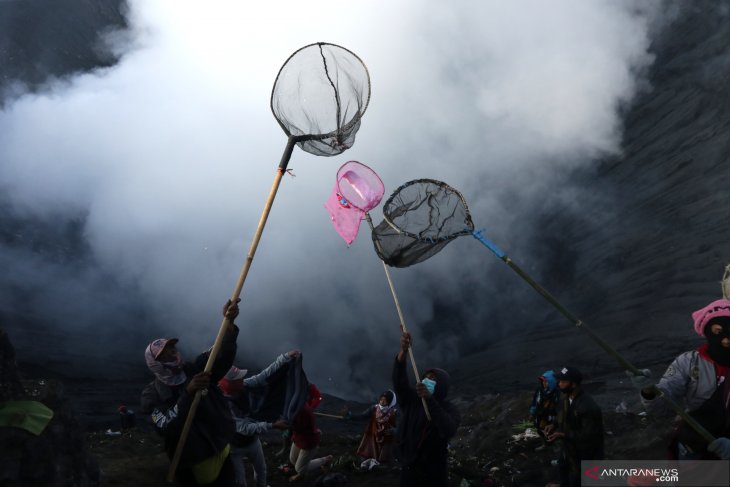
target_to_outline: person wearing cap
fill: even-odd
[[[227,325],[220,349],[210,373],[204,371],[211,350],[204,351],[191,362],[184,362],[176,347],[179,340],[175,338],[159,338],[151,342],[145,349],[145,359],[148,367],[155,376],[154,380],[146,386],[142,393],[140,411],[149,414],[156,429],[164,438],[165,449],[169,457],[173,457],[191,405],[198,390],[202,395],[176,470],[176,479],[184,486],[206,485],[211,486],[228,486],[233,484],[233,470],[229,455],[231,442],[236,429],[227,402],[217,384],[230,368],[236,355],[238,328],[233,323],[239,312],[238,305],[229,300],[222,311]]]
[[[730,459],[730,300],[723,299],[712,302],[692,314],[695,332],[706,339],[705,343],[676,357],[655,387],[649,369],[642,369],[639,376],[627,371],[635,387],[639,389],[642,402],[649,411],[656,412],[666,408],[665,402],[657,397],[656,388],[679,404],[683,402],[688,413],[716,438],[709,446],[704,439],[683,421],[679,422],[669,446],[669,458],[682,460],[703,459]]]
[[[393,459],[392,450],[397,417],[396,396],[392,390],[387,390],[380,395],[377,402],[361,412],[353,414],[348,410],[344,419],[369,419],[369,422],[356,453],[360,457],[367,459],[374,459],[379,463],[389,463]]]
[[[456,432],[461,419],[459,411],[447,398],[450,378],[448,373],[440,368],[428,369],[414,388],[410,385],[406,368],[406,356],[411,345],[411,333],[403,332],[400,339],[400,349],[395,360],[392,373],[393,389],[398,398],[402,417],[397,436],[402,464],[400,483],[400,487],[444,487],[448,485],[448,464],[447,459],[448,441]],[[423,401],[427,404],[431,418],[429,422],[424,410]]]
[[[223,378],[219,381],[218,385],[229,403],[235,424],[236,434],[234,438],[231,454],[236,485],[246,487],[245,468],[243,459],[247,457],[253,467],[257,487],[267,487],[267,473],[265,457],[259,435],[271,429],[287,430],[289,426],[286,420],[280,419],[273,422],[259,421],[251,417],[247,391],[248,389],[266,386],[268,379],[284,366],[300,355],[299,350],[293,350],[278,356],[276,360],[261,372],[251,377],[246,377],[247,370],[232,366]]]
[[[559,391],[557,385],[557,381],[552,370],[547,370],[538,379],[538,385],[533,395],[533,399],[529,408],[529,420],[533,422],[539,435],[544,443],[535,450],[540,451],[546,447],[545,442],[544,428],[553,423],[556,415],[556,408],[559,397]]]
[[[580,487],[581,460],[600,460],[604,458],[604,438],[602,413],[600,408],[590,395],[582,389],[581,384],[583,378],[581,372],[573,366],[567,366],[553,373],[562,396],[557,411],[556,423],[547,426],[544,431],[548,442],[560,441],[561,453],[558,463],[561,478],[560,487]]]

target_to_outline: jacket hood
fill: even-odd
[[[555,391],[557,387],[557,381],[552,370],[547,370],[549,371],[544,372],[540,378],[540,379],[544,378],[547,381],[548,385],[548,390],[551,392]]]
[[[435,400],[441,400],[445,398],[448,394],[449,387],[450,381],[450,376],[445,370],[437,368],[433,368],[425,371],[424,374],[424,378],[427,373],[432,372],[436,375],[436,384],[433,396]]]

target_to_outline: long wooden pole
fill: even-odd
[[[581,320],[574,315],[546,290],[535,281],[495,244],[485,237],[482,231],[474,231],[473,236],[483,244],[505,263],[563,315],[577,327],[585,332],[605,351],[614,358],[626,369],[635,375],[643,375],[641,371],[631,364],[620,354],[594,332]],[[662,397],[671,408],[691,427],[709,443],[715,440],[714,436],[685,411],[682,407],[653,384],[652,389],[658,396]]]
[[[282,178],[292,154],[296,139],[290,136],[283,154],[270,191],[255,233],[246,259],[231,298],[233,304],[239,299],[261,237]],[[167,482],[172,483],[195,415],[202,396],[202,391],[197,391],[194,398],[185,421],[167,476]],[[231,324],[228,319],[224,317],[219,329],[215,342],[210,352],[204,371],[211,372],[214,362],[221,347],[223,338]]]
[[[382,261],[383,266],[388,283],[395,303],[400,322],[400,326],[403,333],[407,333],[404,317],[400,305],[389,271],[388,266]],[[416,379],[417,383],[421,383],[420,375],[417,368],[412,347],[409,347],[409,356]],[[424,398],[421,398],[425,414],[428,420],[431,421],[431,415],[427,404]],[[365,213],[366,219],[370,227],[372,232],[375,230],[369,213]],[[375,243],[381,251],[383,253],[379,243],[376,239]]]
[[[344,416],[339,415],[335,415],[326,413],[318,412],[314,412],[315,415],[325,417],[337,419],[344,419]]]

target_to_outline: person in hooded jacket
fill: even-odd
[[[672,362],[656,386],[660,391],[678,403],[683,401],[689,414],[717,439],[710,444],[683,421],[679,421],[669,448],[669,458],[681,460],[706,459],[730,459],[730,300],[722,299],[712,302],[692,314],[695,333],[706,338],[706,342],[695,349],[681,354]],[[641,400],[648,411],[656,412],[666,408],[666,403],[658,398],[648,369],[643,369],[640,376],[627,371],[634,385],[640,390]]]
[[[313,384],[309,384],[308,398],[301,410],[291,419],[292,441],[290,452],[290,461],[294,468],[296,473],[290,477],[289,481],[294,482],[303,480],[307,474],[329,465],[334,457],[330,455],[319,458],[313,458],[317,451],[321,437],[321,432],[317,426],[314,411],[322,400],[320,390]]]
[[[456,432],[460,422],[460,414],[455,406],[446,399],[449,387],[449,376],[446,371],[436,368],[427,370],[421,380],[413,389],[407,377],[406,356],[411,345],[411,333],[403,332],[400,339],[400,349],[396,357],[392,374],[394,392],[398,398],[402,416],[398,435],[401,465],[400,487],[444,487],[448,485],[448,466],[447,459],[448,441]],[[427,419],[421,399],[426,401],[432,421]]]
[[[538,379],[538,385],[535,391],[529,410],[529,419],[534,422],[535,427],[538,433],[543,439],[543,445],[537,448],[536,452],[545,448],[544,440],[545,436],[543,431],[547,426],[555,421],[559,392],[557,385],[557,381],[552,370],[547,370]]]
[[[155,379],[145,387],[142,393],[140,411],[149,414],[156,429],[164,438],[165,449],[169,457],[173,457],[192,402],[197,391],[201,391],[202,395],[176,470],[176,479],[184,486],[228,486],[233,484],[233,471],[229,456],[230,448],[235,429],[228,404],[217,384],[230,368],[236,355],[238,328],[233,323],[239,311],[237,304],[229,300],[224,307],[223,313],[228,325],[210,374],[204,371],[211,350],[203,352],[192,362],[184,362],[176,348],[177,338],[162,338],[152,341],[145,350],[145,359],[149,369],[154,373]]]
[[[357,455],[366,459],[374,459],[379,463],[388,463],[392,461],[393,457],[392,453],[397,416],[396,397],[394,391],[388,390],[380,395],[377,403],[372,405],[360,413],[353,414],[348,410],[344,419],[369,419],[369,422],[356,453]]]

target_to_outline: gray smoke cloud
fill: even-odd
[[[390,361],[398,346],[398,317],[365,223],[359,238],[349,249],[332,229],[324,206],[341,163],[355,159],[373,167],[385,182],[387,195],[405,181],[425,177],[443,180],[463,192],[475,220],[495,241],[528,259],[535,213],[549,203],[573,206],[582,189],[565,184],[565,175],[602,157],[620,155],[621,112],[646,85],[643,76],[653,59],[649,49],[659,5],[628,2],[381,2],[344,6],[341,2],[250,4],[239,2],[150,2],[130,1],[129,31],[107,34],[107,44],[122,58],[116,65],[50,83],[43,91],[15,96],[0,113],[0,179],[8,212],[42,222],[77,221],[84,239],[78,246],[90,256],[81,263],[70,254],[48,266],[39,255],[2,253],[6,287],[27,290],[25,303],[5,303],[6,308],[30,310],[60,334],[83,332],[102,342],[115,335],[134,345],[121,360],[136,361],[153,334],[181,336],[183,349],[194,352],[210,345],[220,322],[220,306],[232,293],[287,139],[268,108],[273,79],[286,58],[299,47],[318,41],[334,42],[356,52],[368,66],[374,91],[354,147],[339,157],[319,158],[295,149],[290,165],[296,177],[285,176],[242,294],[238,363],[262,365],[284,350],[302,349],[309,377],[329,393],[365,397],[388,386]],[[452,360],[469,345],[481,344],[511,327],[496,315],[501,300],[516,301],[527,292],[479,245],[464,237],[419,267],[392,270],[406,322],[415,337],[414,350],[422,365]]]

